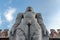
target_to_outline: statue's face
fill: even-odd
[[[32,11],[32,8],[30,7],[29,6],[27,11]]]
[[[31,7],[27,7],[26,12],[33,12],[33,8]]]

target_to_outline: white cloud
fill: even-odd
[[[11,22],[13,19],[13,15],[16,11],[16,8],[13,8],[9,7],[4,13],[5,17],[7,20],[7,21]]]
[[[7,29],[11,30],[11,29],[14,24],[14,20],[13,22],[11,22],[7,25]]]

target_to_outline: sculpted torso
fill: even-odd
[[[30,27],[30,39],[35,40],[41,40],[42,38],[42,32],[41,28],[37,22],[37,18],[36,20],[35,15],[36,14],[29,12],[24,14],[24,18],[22,19],[20,24],[17,28],[17,34],[16,32],[17,35],[15,36],[19,36],[18,40],[24,39],[23,40],[27,39],[28,40],[28,26],[29,28],[28,24],[30,23],[31,24]],[[23,33],[24,31],[25,35],[23,35]],[[23,30],[23,31],[22,33],[21,30]],[[23,38],[19,38],[22,37],[23,36]],[[20,27],[20,31],[19,30]],[[21,32],[22,34],[20,34]],[[39,39],[39,37],[40,37],[40,38]]]

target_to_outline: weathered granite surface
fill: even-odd
[[[46,28],[43,22],[43,21],[42,17],[40,13],[35,13],[32,7],[27,7],[26,11],[24,12],[26,13],[19,13],[17,16],[16,21],[11,30],[9,39],[12,40],[49,40],[48,33]]]

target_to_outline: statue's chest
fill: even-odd
[[[26,13],[25,15],[24,13],[24,18],[35,18],[35,14],[30,13]]]

